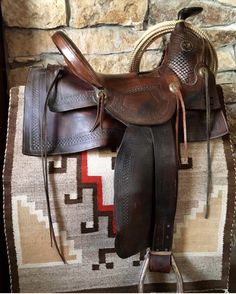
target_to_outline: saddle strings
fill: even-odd
[[[204,70],[205,90],[206,115],[206,128],[207,150],[207,174],[206,201],[205,218],[208,218],[209,214],[209,205],[211,189],[212,182],[211,159],[210,141],[211,123],[211,103],[209,95],[209,82],[208,78],[209,78],[207,70]],[[179,132],[179,113],[180,109],[179,104],[181,105],[182,115],[183,128],[184,144],[184,163],[188,163],[188,157],[187,134],[186,111],[184,102],[180,88],[175,91],[177,101],[176,114],[176,121],[175,125],[176,135],[176,149],[180,165],[181,165],[181,160],[180,156],[178,136]]]
[[[48,174],[48,156],[47,158],[48,152],[47,131],[47,112],[49,97],[52,90],[59,78],[62,73],[62,69],[59,69],[48,90],[47,93],[44,105],[42,118],[41,125],[41,157],[42,163],[43,177],[46,200],[48,214],[49,226],[50,233],[51,247],[52,247],[54,242],[54,244],[59,255],[62,261],[66,264],[66,261],[60,249],[56,238],[55,233],[53,226],[52,216],[51,213],[49,185]]]
[[[205,92],[206,114],[206,128],[207,150],[207,174],[206,201],[205,218],[208,218],[209,214],[209,205],[211,189],[212,182],[211,159],[210,140],[211,126],[210,128],[211,122],[211,103],[209,93],[209,82],[208,78],[209,78],[208,72],[209,71],[205,70],[203,71],[205,83]],[[181,160],[180,155],[178,138],[179,130],[179,115],[180,109],[179,104],[181,105],[182,115],[183,128],[184,144],[184,163],[188,163],[188,157],[187,134],[186,111],[184,101],[180,89],[176,89],[175,93],[176,95],[177,102],[176,113],[176,121],[175,125],[176,135],[176,146],[177,154],[179,158],[179,162],[181,166]]]
[[[179,162],[180,167],[181,166],[183,161],[184,164],[188,164],[188,153],[187,134],[187,130],[186,115],[186,111],[184,102],[182,94],[180,90],[181,89],[177,89],[175,93],[176,95],[177,104],[176,113],[176,120],[175,124],[176,136],[176,149]],[[181,105],[182,115],[183,132],[184,142],[184,160],[181,160],[181,158],[179,148],[179,142],[178,138],[179,130],[179,117],[180,107]]]
[[[97,93],[98,100],[97,111],[95,121],[93,126],[90,131],[91,132],[93,132],[97,127],[99,125],[101,130],[103,131],[103,119],[105,106],[106,96],[105,92],[103,90],[99,90],[98,95]]]
[[[205,84],[205,90],[206,110],[206,127],[207,147],[207,184],[206,193],[207,191],[206,199],[206,203],[205,218],[208,218],[209,212],[209,204],[211,189],[212,180],[211,161],[211,157],[210,142],[210,138],[211,126],[210,128],[211,122],[211,107],[210,103],[211,103],[209,95],[209,87],[208,72],[206,71],[204,72]]]

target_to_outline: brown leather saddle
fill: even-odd
[[[187,154],[187,141],[208,140],[208,163],[209,175],[207,193],[209,198],[210,182],[210,139],[222,136],[228,132],[221,99],[211,67],[211,52],[206,40],[190,29],[185,21],[187,17],[202,12],[201,7],[184,8],[179,12],[178,19],[160,63],[152,72],[138,72],[140,57],[131,73],[119,75],[107,75],[96,73],[73,42],[62,32],[55,33],[52,39],[66,60],[67,67],[49,65],[46,69],[37,67],[30,70],[25,93],[24,130],[23,139],[23,154],[43,157],[45,191],[48,201],[47,155],[68,154],[105,146],[119,147],[115,166],[114,193],[115,217],[117,230],[115,244],[116,253],[122,258],[127,258],[147,248],[147,253],[140,276],[139,289],[141,293],[147,269],[157,272],[169,272],[172,267],[177,275],[178,291],[182,292],[182,280],[173,256],[171,252],[177,196],[178,181],[177,177],[179,168],[191,168],[192,163]],[[184,142],[184,160],[181,160],[179,142]],[[55,242],[54,230],[50,229]],[[58,252],[63,257],[55,241]],[[53,226],[49,212],[49,221]]]

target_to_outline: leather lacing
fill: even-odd
[[[209,95],[209,86],[208,73],[206,70],[204,74],[205,82],[205,88],[206,108],[206,127],[207,147],[207,184],[206,193],[207,191],[206,203],[205,218],[208,218],[209,212],[209,203],[211,190],[212,180],[211,161],[210,139],[211,127],[210,128],[211,123],[211,103]]]
[[[105,90],[100,90],[97,95],[98,99],[97,111],[95,121],[93,126],[90,131],[91,132],[93,132],[98,126],[99,125],[102,131],[103,129],[103,120],[105,105],[107,97],[105,92],[103,91]]]
[[[184,102],[181,91],[178,87],[175,92],[176,96],[177,103],[176,112],[176,121],[175,125],[176,137],[176,149],[179,163],[181,167],[183,161],[184,164],[188,164],[188,153],[187,134],[186,111]],[[204,69],[205,90],[205,94],[206,116],[206,130],[207,152],[207,178],[206,195],[206,199],[205,218],[208,218],[209,214],[209,205],[212,182],[211,158],[210,142],[211,126],[211,103],[209,95],[209,80],[208,70]],[[179,120],[180,106],[181,104],[182,116],[183,127],[184,145],[184,156],[182,159],[179,150]]]
[[[52,214],[51,215],[50,196],[49,186],[48,173],[48,159],[47,126],[47,113],[49,97],[52,90],[61,76],[62,74],[62,69],[59,69],[48,90],[47,93],[44,105],[43,113],[41,123],[41,157],[42,163],[43,177],[46,200],[48,214],[49,226],[50,233],[51,247],[54,245],[61,259],[65,264],[67,262],[66,261],[60,249],[55,235],[55,231],[53,227]]]
[[[177,106],[176,111],[176,120],[175,124],[176,138],[176,151],[178,158],[180,167],[183,164],[188,164],[188,152],[187,133],[186,113],[185,105],[182,94],[179,88],[178,88],[175,93],[176,95]],[[181,158],[179,148],[179,119],[180,107],[181,105],[182,115],[183,130],[184,142],[184,156],[185,157]]]

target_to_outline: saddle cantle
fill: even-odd
[[[139,290],[142,291],[146,270],[157,272],[169,272],[173,267],[179,281],[178,291],[182,292],[182,280],[171,251],[173,235],[178,186],[178,169],[191,167],[190,163],[182,165],[179,144],[184,141],[185,158],[188,162],[187,142],[207,140],[208,175],[206,215],[207,216],[211,177],[210,140],[228,133],[222,100],[215,82],[214,72],[217,66],[216,56],[213,48],[203,33],[192,27],[186,22],[186,18],[202,11],[198,6],[181,10],[171,32],[171,36],[158,67],[149,72],[139,72],[139,64],[145,49],[158,35],[156,31],[147,32],[148,37],[138,42],[134,52],[130,74],[107,75],[95,72],[75,44],[62,32],[57,32],[51,37],[65,59],[67,66],[48,65],[46,69],[37,67],[30,69],[25,94],[23,153],[28,155],[41,156],[43,160],[45,191],[48,203],[49,194],[47,172],[47,155],[74,153],[105,146],[115,148],[119,147],[115,166],[114,189],[114,206],[116,229],[115,249],[120,258],[127,258],[147,248],[147,253],[140,279]],[[54,239],[60,257],[61,253]]]

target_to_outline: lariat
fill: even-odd
[[[181,161],[180,164],[188,164],[188,151],[187,134],[187,130],[186,115],[186,111],[184,102],[181,91],[180,90],[176,92],[177,104],[177,112],[181,111],[180,110],[179,104],[180,104],[182,112],[182,120],[183,130],[184,148],[184,155],[183,160],[181,157]],[[176,117],[176,126],[178,130],[179,122],[179,112]],[[178,140],[178,131],[176,131],[176,139]],[[179,144],[177,144],[178,147]],[[176,142],[178,143],[178,141]]]

